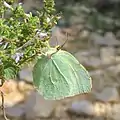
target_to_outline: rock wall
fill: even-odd
[[[76,16],[71,15],[70,20],[70,27],[65,27],[57,26],[53,29],[51,38],[50,43],[52,47],[57,45],[56,39],[57,37],[58,44],[62,45],[66,39],[66,33],[68,33],[68,40],[63,49],[67,50],[67,51],[72,53],[88,70],[92,78],[93,82],[93,87],[92,92],[88,94],[75,96],[73,97],[58,101],[47,101],[35,91],[32,82],[32,77],[31,73],[32,71],[32,67],[27,67],[23,68],[19,75],[19,82],[12,81],[13,91],[9,93],[5,96],[6,112],[8,117],[12,119],[21,120],[25,119],[26,120],[56,120],[60,119],[65,120],[102,120],[106,119],[111,120],[119,120],[120,118],[120,59],[120,31],[118,23],[114,21],[111,22],[111,19],[105,19],[109,24],[106,26],[102,23],[98,21],[100,24],[100,28],[94,29],[89,26],[93,24],[86,24],[83,20],[87,18],[84,15],[84,19],[79,15],[79,10],[74,8],[74,6],[70,9],[76,10]],[[28,12],[37,5],[38,9],[41,1],[28,0],[24,0],[24,7],[27,13]],[[89,9],[86,9],[83,5],[82,10],[90,13]],[[9,86],[5,86],[9,90],[11,87],[11,83]],[[116,23],[118,26],[117,28],[113,24],[111,23]],[[113,28],[118,29],[114,33]],[[81,8],[78,4],[77,8]],[[61,21],[60,25],[63,24]],[[2,116],[0,119],[2,120]],[[92,19],[95,20],[95,18]]]

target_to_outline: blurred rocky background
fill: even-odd
[[[86,68],[89,72],[92,78],[93,82],[93,87],[92,92],[88,94],[75,96],[70,98],[65,98],[64,100],[56,101],[52,101],[44,100],[35,90],[32,84],[32,65],[26,66],[20,71],[18,77],[18,81],[10,80],[8,84],[4,85],[5,90],[13,91],[5,95],[5,103],[7,116],[12,120],[120,120],[120,0],[55,0],[57,12],[62,12],[62,17],[52,31],[52,36],[50,42],[51,46],[54,46],[63,44],[67,38],[66,37],[66,32],[68,35],[68,40],[63,48],[74,55]],[[42,6],[42,1],[38,0],[20,0],[23,4],[24,9],[27,13],[31,11],[35,15],[37,10]],[[0,120],[3,120],[2,114],[0,111]]]

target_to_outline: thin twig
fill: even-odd
[[[4,94],[1,90],[1,94],[2,102],[1,108],[3,112],[3,116],[5,120],[9,120],[6,115],[4,102]]]
[[[4,19],[5,13],[6,12],[3,12],[1,17],[3,18],[1,19]],[[3,4],[5,2],[2,0]]]
[[[33,40],[34,42],[34,39],[28,41],[24,44],[22,44],[24,45],[16,49],[16,52],[21,50],[26,47],[30,45]]]
[[[4,93],[1,91],[2,104],[1,107],[3,114],[3,116],[5,120],[9,120],[6,115],[4,102]],[[0,87],[2,87],[5,81],[4,78],[1,78],[1,83]]]
[[[36,32],[36,34],[32,39],[28,41],[24,44],[18,48],[16,49],[16,53],[17,52],[23,49],[24,48],[29,47],[27,46],[32,45],[30,44],[36,40],[37,37],[38,39],[37,34]],[[41,29],[41,31],[42,31],[42,30]]]

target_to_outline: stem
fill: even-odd
[[[35,41],[35,39],[38,39],[37,34],[37,32],[34,37],[30,40],[28,41],[20,47],[16,49],[16,53],[17,52],[23,49],[24,48],[28,47],[28,46],[32,44],[30,43]],[[41,29],[41,31],[42,31],[42,30]]]
[[[31,59],[37,55],[38,54],[35,54],[27,58],[22,61],[19,62],[19,65],[21,65]]]
[[[3,12],[2,16],[1,16],[3,20],[4,18],[5,14],[4,16],[5,12]],[[2,0],[2,1],[4,5],[4,0]]]
[[[32,40],[28,41],[22,46],[16,49],[16,53],[17,52],[30,45],[33,40],[34,42],[34,37]]]
[[[5,120],[9,120],[6,115],[4,102],[4,93],[1,91],[2,104],[1,108],[3,112],[3,116]]]
[[[3,116],[5,120],[9,120],[6,115],[4,102],[4,93],[1,91],[2,104],[1,107],[3,114]],[[1,83],[0,87],[2,87],[5,81],[2,76]]]

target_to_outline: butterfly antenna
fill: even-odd
[[[66,33],[66,38],[67,38],[65,42],[60,46],[56,49],[59,50],[62,48],[63,48],[63,47],[66,43],[68,40],[68,33]]]
[[[51,56],[56,53],[65,45],[68,40],[68,34],[66,32],[67,39],[66,40],[62,45],[57,47],[57,51],[51,54],[50,56]]]

